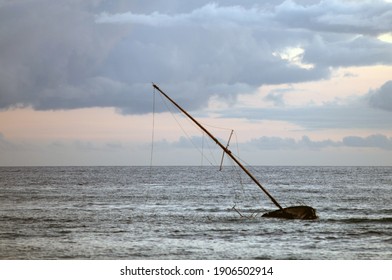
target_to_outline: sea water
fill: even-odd
[[[283,207],[305,204],[316,208],[319,220],[287,220],[260,217],[263,213],[277,209],[267,196],[238,169],[229,166],[220,171],[218,167],[0,167],[0,259],[213,259],[366,259],[392,259],[392,167],[254,167],[250,169],[262,184]]]

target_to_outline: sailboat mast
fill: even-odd
[[[203,126],[186,111],[173,100],[166,94],[156,85],[153,82],[153,87],[157,90],[172,103],[182,112],[189,118],[201,129],[219,146],[221,147],[226,154],[230,156],[237,165],[250,177],[253,181],[271,200],[279,209],[283,210],[283,209],[280,205],[275,199],[259,182],[242,164],[231,152],[228,148],[227,148],[216,138]]]

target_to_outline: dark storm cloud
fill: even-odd
[[[39,109],[50,109],[98,106],[100,101],[91,97],[93,94],[96,98],[99,93],[93,92],[97,87],[102,89],[102,80],[106,79],[98,75],[101,63],[121,36],[122,28],[107,26],[97,26],[94,22],[94,15],[89,10],[94,6],[91,0],[88,5],[83,1],[71,1],[63,2],[39,0],[40,1],[11,1],[0,5],[0,62],[0,107],[5,108],[13,106],[32,106]]]
[[[240,93],[251,92],[261,85],[313,81],[328,78],[332,67],[383,64],[392,64],[392,55],[389,44],[377,40],[377,35],[392,30],[391,4],[380,1],[367,2],[331,1],[259,1],[175,1],[86,1],[76,0],[63,2],[44,0],[31,1],[10,1],[0,3],[0,109],[16,106],[30,106],[41,110],[92,107],[114,107],[127,114],[144,113],[151,110],[150,98],[145,97],[152,91],[151,82],[157,83],[188,109],[200,108],[206,105],[212,95],[232,100]],[[304,51],[301,61],[314,66],[306,69],[276,55],[292,47],[301,47]],[[280,98],[276,95],[270,98]]]

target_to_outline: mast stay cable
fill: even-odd
[[[229,157],[241,167],[241,168],[253,181],[270,199],[280,210],[283,210],[282,206],[278,203],[275,199],[258,181],[241,163],[232,153],[232,152],[228,149],[216,138],[205,128],[187,112],[173,100],[161,90],[158,86],[153,83],[153,87],[156,89],[164,96],[183,113],[190,119],[201,129],[219,146],[224,150]]]

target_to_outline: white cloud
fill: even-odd
[[[392,33],[386,33],[379,35],[377,38],[382,41],[385,42],[392,43]]]
[[[303,59],[304,49],[299,47],[289,47],[280,52],[273,52],[272,54],[281,58],[281,59],[286,60],[290,63],[304,69],[310,69],[314,68],[314,64],[308,64],[303,62]]]

